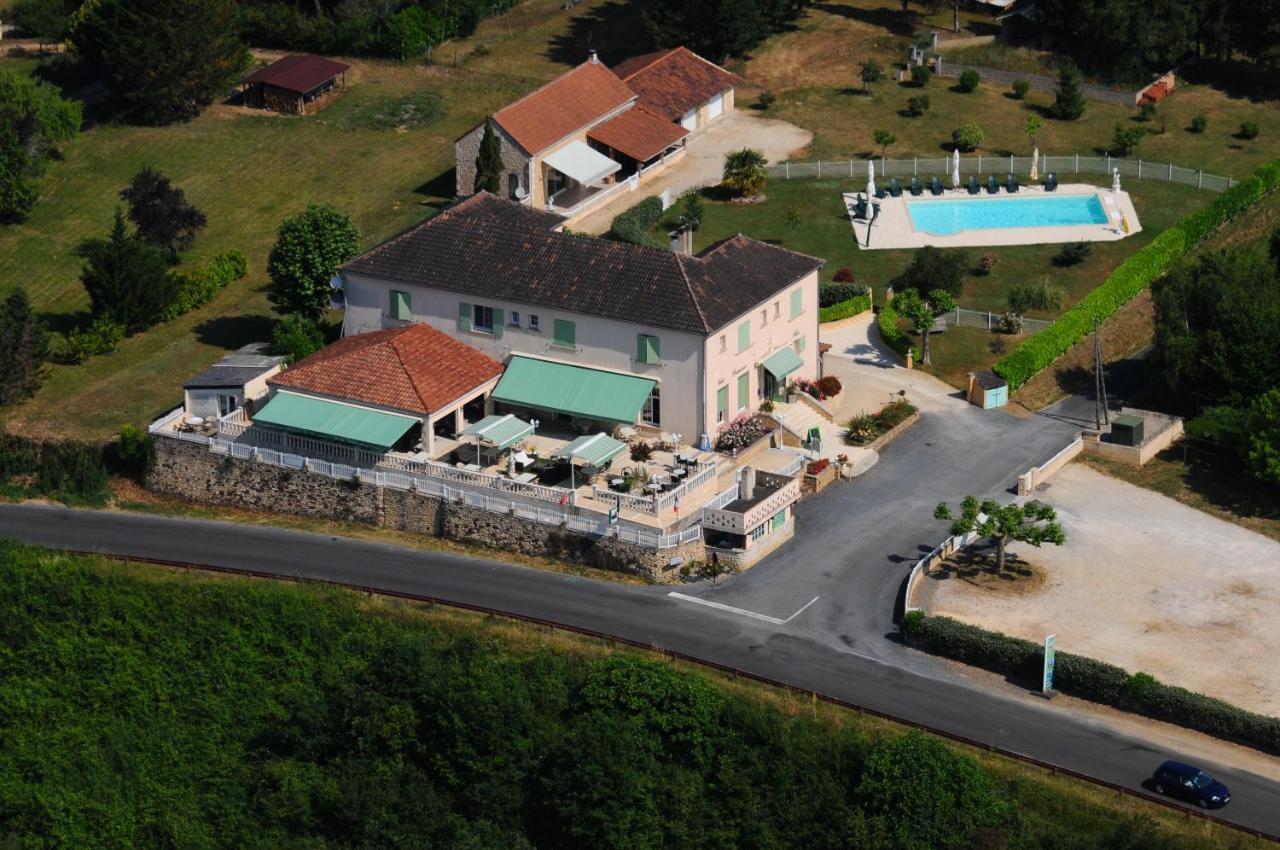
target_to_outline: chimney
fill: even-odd
[[[752,500],[756,481],[756,470],[752,467],[748,466],[741,469],[739,480],[739,498],[743,500]]]
[[[588,51],[589,55],[589,61],[593,64],[599,64],[598,54],[596,50],[592,49]]]

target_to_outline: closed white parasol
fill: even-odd
[[[867,195],[869,199],[876,196],[876,189],[874,177],[874,160],[868,160],[868,174]]]
[[[954,152],[951,178],[953,189],[960,189],[960,152],[957,147]]]
[[[1038,169],[1039,152],[1038,147],[1034,148],[1030,174],[1030,181],[1034,183],[1034,182],[1038,181],[1039,176]]]

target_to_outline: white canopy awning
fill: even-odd
[[[597,183],[620,169],[621,165],[595,150],[583,142],[575,141],[556,151],[545,159],[546,164],[582,184],[589,185]]]

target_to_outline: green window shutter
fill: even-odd
[[[389,313],[392,318],[400,320],[407,320],[412,318],[410,294],[402,291],[391,290],[389,294]]]
[[[784,507],[782,511],[772,517],[772,529],[775,530],[785,525],[787,517],[787,511]]]
[[[459,303],[458,331],[467,332],[471,330],[472,322],[472,305],[469,303]]]
[[[637,361],[642,363],[651,364],[656,364],[660,362],[660,355],[659,338],[653,335],[637,334]]]
[[[738,352],[744,351],[750,347],[750,322],[749,320],[742,323],[738,329]]]
[[[750,402],[749,393],[749,372],[744,372],[738,376],[737,383],[738,409],[749,407]]]
[[[727,386],[718,388],[716,397],[717,421],[724,420],[727,416],[729,402],[728,401],[729,390]]]
[[[800,315],[803,311],[803,290],[798,288],[790,294],[791,301],[790,306],[790,318],[794,319]]]
[[[804,353],[806,346],[806,338],[802,336],[795,339],[794,344],[794,349],[798,355]]]
[[[573,321],[558,319],[553,320],[553,344],[558,347],[571,348],[576,348],[576,326]]]
[[[503,309],[496,307],[493,311],[493,335],[496,340],[502,338],[504,331],[505,313]]]

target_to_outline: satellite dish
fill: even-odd
[[[340,275],[334,275],[329,282],[331,288],[335,290],[342,290],[344,281]]]
[[[518,200],[524,200],[528,196],[528,192],[521,186],[517,186],[514,192],[514,197]]]

